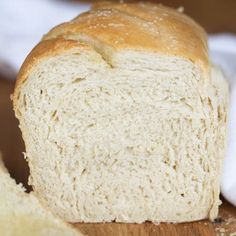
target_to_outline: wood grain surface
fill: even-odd
[[[214,223],[207,221],[202,221],[190,223],[178,224],[158,224],[156,225],[151,223],[139,224],[122,224],[116,223],[94,224],[75,224],[73,225],[87,235],[96,236],[124,236],[128,235],[139,236],[178,236],[176,235],[185,236],[211,236],[215,235],[222,236],[236,236],[236,208],[231,205],[224,200],[220,210],[219,219]],[[27,188],[28,169],[26,161],[23,158],[22,152],[24,151],[24,146],[17,123],[12,110],[12,104],[10,98],[10,94],[13,92],[14,82],[6,81],[0,78],[0,149],[3,153],[5,163],[11,174],[18,182],[22,182]]]

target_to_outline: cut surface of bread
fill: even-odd
[[[70,222],[135,222],[140,223],[145,221],[162,222],[184,222],[208,218],[212,219],[216,218],[219,204],[219,180],[225,145],[228,88],[220,70],[211,66],[208,57],[206,36],[202,28],[186,16],[172,9],[150,4],[119,4],[106,3],[94,5],[93,10],[55,28],[40,42],[27,58],[19,74],[14,94],[14,110],[19,121],[26,147],[26,153],[30,168],[30,182],[38,198],[56,214]]]
[[[25,190],[21,184],[16,184],[14,180],[12,179],[2,163],[2,160],[0,160],[0,235],[5,236],[28,236],[32,235],[39,236],[68,236],[77,236],[82,235],[74,229],[68,223],[68,225],[58,218],[53,216],[53,215],[42,207],[36,197],[31,194],[26,193]]]

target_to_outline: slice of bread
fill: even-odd
[[[176,10],[154,4],[142,3],[107,3],[95,5],[92,10],[79,16],[70,22],[59,25],[47,34],[28,56],[19,73],[13,99],[15,112],[20,124],[26,148],[26,154],[30,169],[30,182],[38,198],[55,213],[67,221],[76,222],[101,222],[105,221],[136,222],[152,221],[157,222],[184,222],[217,217],[219,203],[219,181],[225,146],[226,132],[228,89],[222,73],[211,65],[208,55],[207,38],[203,29],[190,18]]]
[[[64,222],[58,218],[53,216],[50,212],[43,208],[39,202],[36,198],[32,193],[29,194],[25,192],[25,190],[21,184],[16,184],[14,180],[10,176],[3,164],[1,159],[0,162],[0,236],[32,236],[30,235],[38,236],[77,236],[82,235],[78,231],[68,224]]]

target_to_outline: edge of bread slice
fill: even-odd
[[[30,235],[39,236],[48,235],[52,236],[54,235],[61,236],[65,235],[70,236],[77,236],[82,234],[68,224],[64,222],[58,218],[54,217],[53,214],[42,207],[36,197],[31,193],[30,194],[26,193],[24,188],[21,184],[17,184],[10,176],[8,172],[3,163],[0,155],[0,220],[0,235],[9,236],[13,235],[24,236]]]

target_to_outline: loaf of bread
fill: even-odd
[[[94,5],[92,9],[69,22],[61,24],[50,31],[32,51],[25,61],[19,73],[13,97],[15,114],[19,121],[26,147],[26,154],[30,169],[30,183],[39,199],[57,215],[70,222],[135,222],[140,223],[145,221],[162,222],[182,222],[216,218],[219,204],[219,180],[225,146],[228,88],[221,71],[211,65],[208,55],[207,37],[203,29],[191,19],[177,10],[162,6],[148,3],[112,3],[107,2]]]
[[[63,222],[59,219],[55,217],[49,212],[41,206],[38,200],[31,194],[26,193],[24,189],[21,184],[16,184],[14,180],[12,179],[2,163],[2,160],[0,160],[0,235],[3,236],[70,236],[78,236],[83,234],[78,232],[69,225]]]

